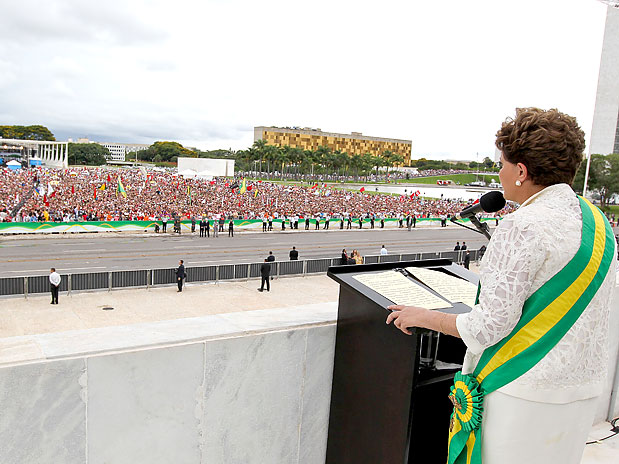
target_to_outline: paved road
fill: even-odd
[[[472,250],[487,242],[483,236],[452,225],[447,228],[430,228],[407,230],[364,230],[297,231],[237,234],[233,239],[222,233],[218,238],[200,238],[198,234],[168,235],[93,235],[68,236],[60,238],[24,238],[0,239],[0,277],[39,275],[48,273],[51,266],[63,273],[72,272],[90,272],[175,267],[179,259],[184,259],[186,266],[201,266],[219,263],[245,263],[262,261],[271,250],[278,260],[287,260],[289,251],[293,245],[297,247],[301,259],[339,256],[343,247],[350,251],[356,248],[363,255],[376,255],[384,243],[390,253],[405,253],[426,251],[448,251],[453,249],[455,242],[465,240]]]

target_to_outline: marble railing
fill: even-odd
[[[0,463],[92,463],[193,463],[322,464],[325,460],[337,314],[336,302],[281,309],[241,312],[134,325],[5,338],[0,340]],[[617,286],[611,318],[610,377],[597,411],[596,422],[606,420],[619,340],[619,290]],[[614,414],[619,416],[619,404],[615,404]]]
[[[129,326],[0,339],[0,405],[0,463],[132,463],[324,463],[325,458],[335,338],[336,303],[272,310],[242,312]]]

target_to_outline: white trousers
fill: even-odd
[[[507,395],[496,391],[484,397],[484,408],[482,430],[482,464],[576,464],[580,463],[586,441],[593,423],[598,397],[564,404],[539,403]]]

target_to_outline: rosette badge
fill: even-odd
[[[483,394],[476,379],[472,376],[468,375],[464,375],[460,372],[455,374],[454,381],[449,398],[454,406],[450,430],[453,430],[456,418],[459,422],[462,430],[469,432],[478,429],[481,424],[483,408]]]

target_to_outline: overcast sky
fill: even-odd
[[[174,140],[204,149],[249,147],[252,143],[254,125],[307,126],[328,131],[413,140],[413,157],[464,159],[494,155],[494,136],[503,119],[521,106],[555,107],[577,117],[585,133],[590,134],[607,6],[595,0],[567,0],[371,1],[216,0],[188,1],[107,0],[99,3],[79,0],[3,1],[0,31],[0,124],[44,124],[61,140],[85,136],[98,141],[149,143],[158,140]]]

